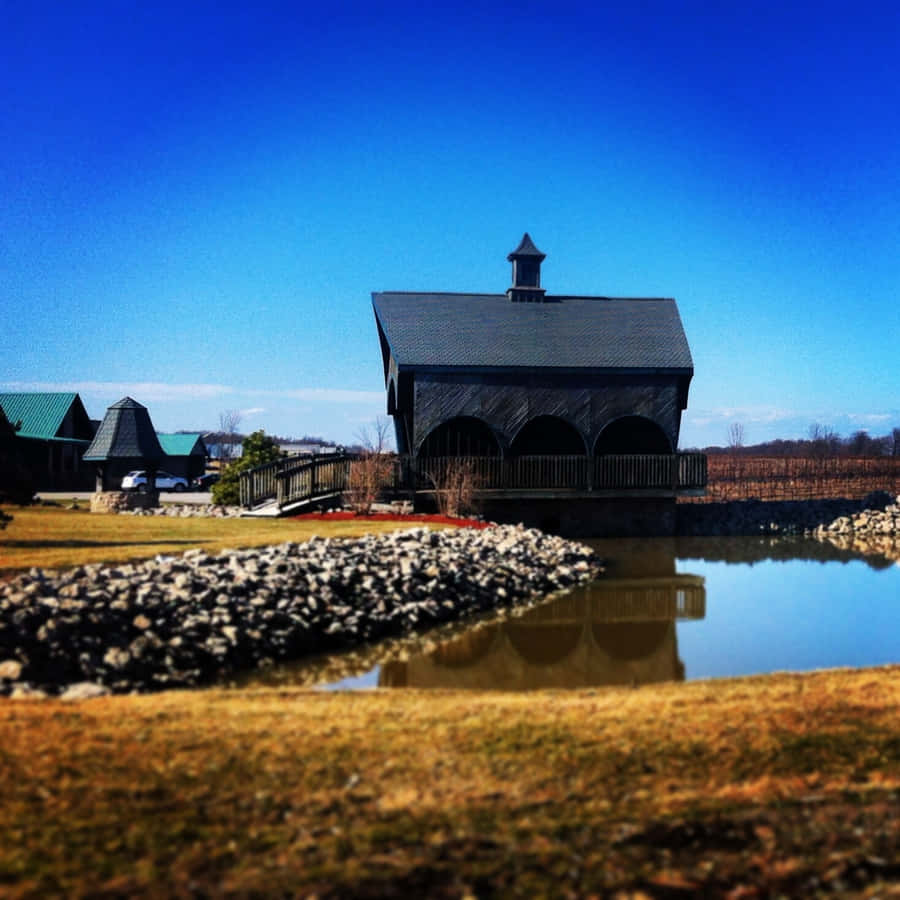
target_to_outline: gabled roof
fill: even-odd
[[[107,412],[92,442],[84,454],[84,460],[98,462],[114,459],[135,459],[148,464],[158,462],[163,458],[164,454],[152,425],[147,409],[128,396],[108,408]]]
[[[164,453],[168,456],[189,456],[193,454],[208,456],[208,451],[199,433],[177,433],[175,434],[156,434]]]
[[[372,294],[375,314],[391,355],[399,367],[534,368],[571,368],[649,370],[674,370],[687,374],[694,372],[691,355],[675,301],[671,299],[624,299],[597,297],[554,296],[541,303],[513,303],[504,295],[387,292]]]
[[[79,395],[73,392],[26,392],[22,393],[0,393],[0,404],[7,418],[14,426],[22,423],[17,433],[19,437],[43,440],[53,440],[64,437],[58,433],[70,409],[75,405],[76,427],[81,426],[82,434],[88,437],[90,433],[90,422]],[[71,437],[66,440],[77,440]]]

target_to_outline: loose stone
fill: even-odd
[[[324,539],[210,555],[204,550],[127,565],[82,567],[59,575],[34,570],[0,586],[0,694],[21,696],[26,691],[83,699],[109,692],[146,691],[208,683],[248,667],[347,647],[374,638],[397,636],[420,626],[443,623],[492,608],[509,606],[597,576],[601,567],[591,548],[519,526],[497,526],[482,530],[466,529],[431,531],[423,528],[355,539]]]

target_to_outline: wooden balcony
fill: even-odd
[[[461,468],[470,474],[478,493],[527,496],[601,495],[612,496],[638,496],[643,495],[668,496],[703,492],[707,482],[707,460],[704,454],[679,453],[675,454],[645,454],[607,455],[594,458],[581,455],[550,455],[503,458],[498,456],[419,458],[409,463],[410,477],[414,475],[414,485],[417,490],[443,489]]]

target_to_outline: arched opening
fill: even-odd
[[[595,447],[595,456],[611,454],[669,454],[673,453],[670,441],[661,427],[652,420],[639,416],[627,416],[616,420],[606,426],[598,437]]]
[[[511,645],[523,660],[533,665],[545,666],[560,663],[574,653],[582,634],[582,626],[578,624],[552,624],[547,623],[539,625],[517,624],[507,624],[505,630]]]
[[[429,654],[429,659],[437,665],[454,668],[462,668],[474,665],[487,655],[492,648],[499,632],[499,625],[489,625],[478,629],[471,630],[457,639],[440,644],[436,649]]]
[[[511,456],[542,455],[586,455],[585,443],[576,428],[562,419],[554,416],[544,415],[531,420],[522,427],[513,441],[510,450]]]
[[[441,424],[431,431],[422,443],[418,455],[422,457],[499,456],[501,452],[499,443],[493,432],[487,424],[475,417],[458,417]]]

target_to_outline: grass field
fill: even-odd
[[[900,889],[900,667],[630,689],[516,694],[399,691],[336,695],[297,690],[213,691],[107,698],[83,703],[0,701],[0,897],[62,896],[351,896],[358,897],[625,896],[897,896]]]
[[[229,548],[271,545],[291,541],[305,541],[315,534],[324,537],[348,537],[412,526],[405,523],[359,520],[335,521],[263,518],[185,518],[145,516],[139,517],[105,514],[91,514],[85,509],[74,510],[58,507],[33,506],[7,508],[14,518],[7,528],[0,532],[0,577],[35,566],[46,568],[65,568],[95,562],[108,563],[147,558],[160,554],[176,554],[198,546],[211,552]]]
[[[900,666],[878,669],[568,692],[498,693],[392,691],[330,694],[289,687],[199,690],[66,703],[56,700],[0,700],[0,898],[178,896],[455,897],[613,897],[900,896]],[[0,539],[3,569],[129,559],[201,546],[211,550],[397,527],[395,522],[135,518],[41,507],[11,510],[16,518]]]

